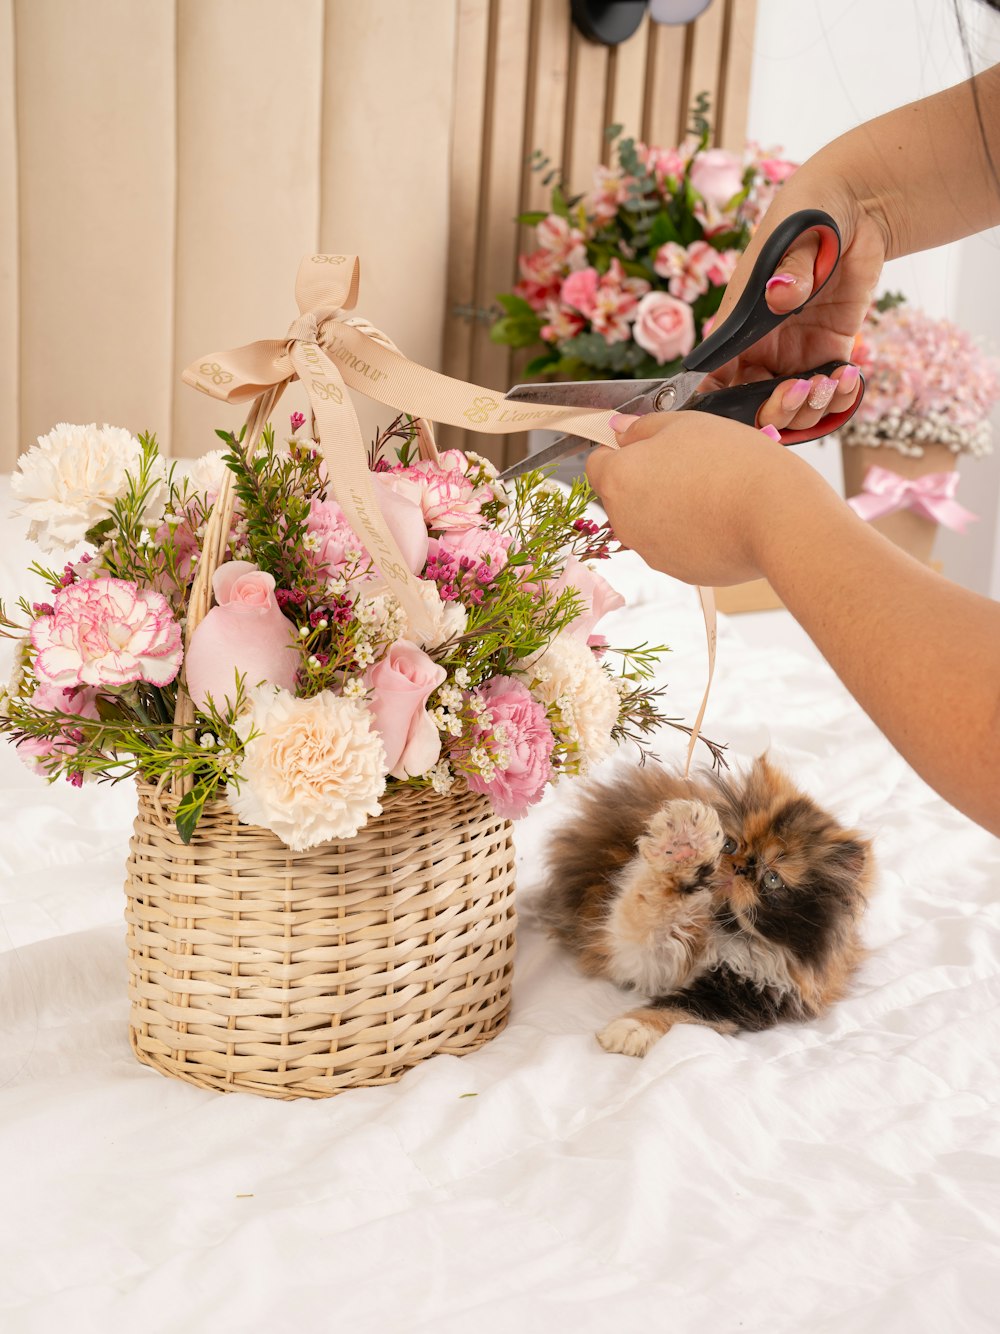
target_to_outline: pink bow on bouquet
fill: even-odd
[[[850,498],[848,503],[862,519],[869,522],[907,507],[922,517],[964,534],[967,523],[979,517],[959,504],[954,498],[958,483],[958,471],[937,472],[911,479],[876,465],[869,468],[862,484],[862,493]]]

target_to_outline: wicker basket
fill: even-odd
[[[221,1091],[243,1090],[280,1098],[329,1096],[346,1088],[391,1082],[420,1061],[438,1053],[467,1054],[501,1031],[508,1011],[514,947],[514,853],[511,824],[494,813],[487,798],[466,791],[454,796],[401,787],[387,789],[381,814],[350,839],[294,853],[269,830],[240,824],[224,799],[208,802],[191,844],[183,844],[174,825],[177,803],[192,784],[190,778],[176,778],[163,792],[139,783],[139,804],[126,881],[132,1045],[139,1060],[166,1074]],[[188,607],[187,641],[210,607],[212,574],[225,556],[234,505],[232,474],[226,473],[213,506]],[[247,440],[255,444],[280,392],[271,389],[256,399],[247,421]],[[194,724],[194,707],[181,682],[175,717],[175,740]],[[421,457],[437,457],[430,423],[416,421]]]
[[[173,823],[175,800],[141,784],[126,884],[131,1044],[139,1060],[166,1074],[221,1091],[243,1090],[280,1098],[329,1096],[346,1088],[390,1083],[423,1059],[441,1053],[461,1055],[477,1048],[501,1030],[508,1012],[514,948],[514,852],[510,824],[494,814],[487,799],[469,792],[456,797],[403,788],[387,793],[383,812],[352,839],[294,853],[269,831],[240,824],[224,801],[211,802],[190,845],[181,843]]]

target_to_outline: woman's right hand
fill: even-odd
[[[849,182],[830,165],[825,151],[808,160],[782,187],[758,227],[728,286],[714,326],[718,329],[739,299],[763,242],[781,220],[797,210],[821,208],[835,218],[841,233],[841,256],[837,268],[821,292],[800,313],[788,319],[754,345],[707,377],[702,386],[704,390],[795,374],[830,361],[851,362],[856,339],[871,304],[886,259],[888,240],[886,225],[875,209],[854,194]],[[757,425],[808,430],[828,413],[848,410],[858,393],[858,375],[848,367],[832,376],[787,382],[777,389],[758,412]],[[816,232],[806,232],[793,243],[776,270],[765,299],[774,312],[792,311],[805,302],[813,288],[813,271],[818,248]]]

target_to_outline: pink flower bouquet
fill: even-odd
[[[681,360],[708,332],[741,251],[778,186],[795,170],[794,164],[751,146],[742,156],[709,146],[709,126],[699,117],[698,131],[677,149],[654,148],[627,138],[617,141],[617,167],[597,167],[591,193],[567,200],[560,185],[553,188],[550,211],[523,214],[518,221],[535,226],[538,247],[519,258],[520,279],[513,292],[497,297],[504,311],[490,329],[494,341],[520,348],[542,347],[526,369],[528,375],[559,375],[570,379],[648,377],[675,372]],[[616,139],[620,127],[612,127],[608,135]]]
[[[890,447],[907,456],[922,457],[926,445],[941,444],[956,454],[966,452],[979,456],[992,452],[992,435],[989,415],[1000,397],[1000,361],[979,347],[971,336],[947,319],[935,319],[903,302],[899,295],[885,294],[871,310],[855,349],[854,359],[866,378],[866,392],[858,411],[840,433],[841,442],[849,446]]]
[[[501,816],[521,817],[559,776],[582,772],[628,736],[637,741],[664,719],[650,678],[662,648],[610,649],[599,631],[603,618],[623,602],[594,566],[610,554],[610,533],[589,516],[586,482],[564,489],[531,472],[508,491],[486,459],[451,449],[433,460],[416,456],[413,425],[401,418],[377,439],[369,457],[380,508],[419,584],[432,629],[415,629],[331,495],[321,457],[296,416],[292,435],[280,444],[269,428],[252,455],[234,435],[224,435],[226,449],[185,470],[161,458],[155,440],[110,428],[59,426],[22,457],[12,486],[42,550],[63,552],[64,568],[31,567],[47,590],[10,615],[0,606],[0,630],[17,641],[15,676],[0,697],[0,725],[31,768],[55,780],[190,777],[194,788],[179,806],[178,828],[189,839],[208,798],[222,793],[241,820],[269,828],[294,850],[352,836],[376,814],[388,784],[484,792]],[[183,628],[211,507],[224,469],[232,471],[237,502],[224,559],[213,574],[214,604],[184,644]],[[182,680],[196,708],[194,730],[174,732],[173,721]]]

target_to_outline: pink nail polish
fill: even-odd
[[[614,431],[619,432],[623,432],[635,421],[639,419],[637,415],[615,412],[609,419],[609,424]]]
[[[765,285],[766,289],[768,290],[775,286],[784,286],[794,284],[796,280],[793,275],[779,273],[772,276]]]
[[[823,410],[828,406],[837,388],[837,382],[823,375],[814,383],[808,401],[808,405],[815,410]]]
[[[841,372],[838,382],[839,391],[846,392],[853,390],[856,386],[860,377],[860,372],[857,366],[849,365]]]
[[[780,431],[771,423],[760,428],[760,433],[775,441],[780,441],[781,437]]]
[[[798,379],[785,384],[782,400],[783,405],[787,410],[794,411],[801,407],[805,402],[809,395],[811,387],[811,382],[804,379]]]

